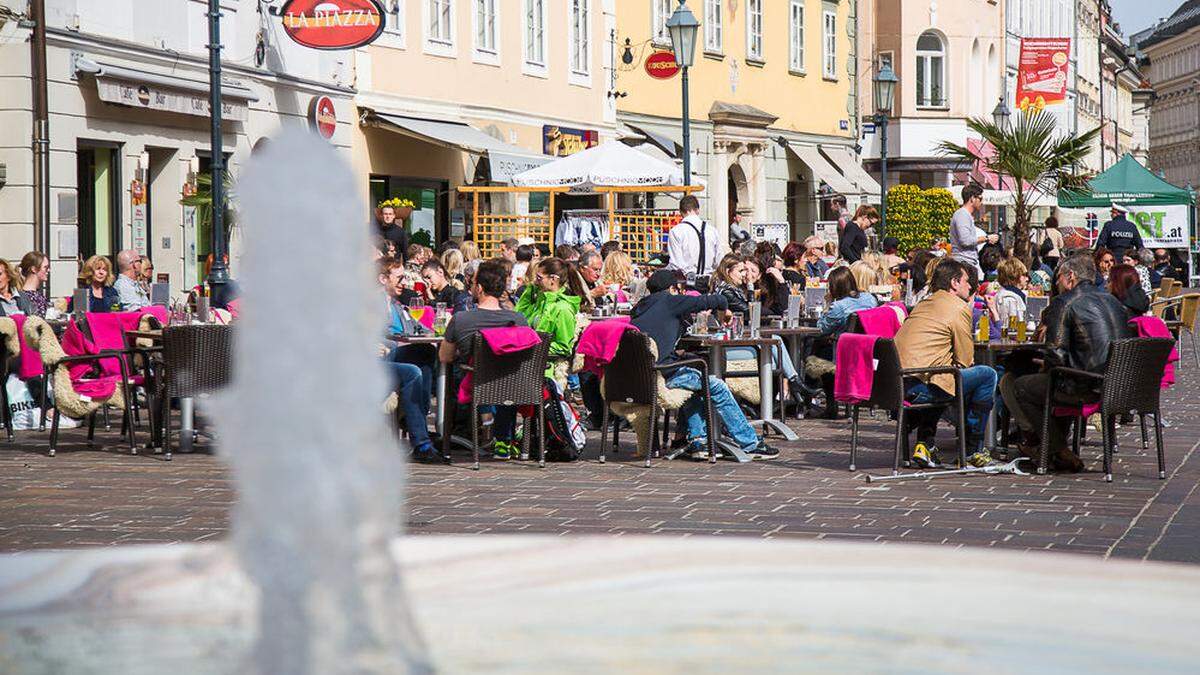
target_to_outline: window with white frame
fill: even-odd
[[[571,0],[570,31],[570,67],[573,74],[587,76],[590,72],[590,4],[589,0]]]
[[[385,33],[397,36],[402,40],[405,34],[405,23],[404,0],[388,0],[384,3],[385,9]]]
[[[705,32],[705,51],[718,54],[723,53],[722,0],[705,0],[704,22]]]
[[[801,73],[805,72],[804,55],[805,6],[803,0],[793,0],[790,4],[789,56],[789,70],[794,72]]]
[[[837,80],[837,15],[835,10],[827,9],[823,12],[822,29],[822,76],[827,79]]]
[[[670,35],[666,28],[667,21],[673,13],[675,2],[672,0],[651,0],[652,20],[652,38],[655,43],[662,45],[670,45]]]
[[[917,105],[927,107],[945,107],[947,103],[945,88],[945,46],[939,35],[931,31],[927,31],[918,38],[916,49],[916,85]]]
[[[544,67],[546,63],[546,35],[545,31],[546,15],[546,0],[525,0],[525,60],[527,64]]]
[[[748,0],[746,10],[747,32],[747,60],[763,61],[763,0]]]
[[[426,42],[435,47],[453,47],[454,38],[453,0],[426,0]]]
[[[474,0],[475,4],[474,18],[475,40],[474,47],[477,52],[489,55],[497,55],[497,0]]]

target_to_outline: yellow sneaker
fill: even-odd
[[[915,467],[923,469],[937,469],[942,467],[938,454],[938,450],[935,445],[928,445],[923,442],[918,442],[915,447],[911,459],[912,463]]]

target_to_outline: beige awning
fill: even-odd
[[[834,166],[842,172],[844,176],[856,185],[863,194],[870,195],[880,195],[881,185],[868,173],[863,169],[860,163],[848,149],[843,146],[835,145],[821,145],[820,149],[832,162]]]
[[[808,146],[787,142],[787,148],[811,170],[815,179],[825,183],[835,192],[844,196],[857,195],[861,193],[860,189],[837,170],[821,155],[816,146]]]

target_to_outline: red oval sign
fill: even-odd
[[[676,62],[673,52],[669,51],[657,51],[647,57],[644,67],[647,73],[652,77],[659,79],[669,79],[676,75],[679,71],[679,67]]]
[[[310,106],[310,122],[319,135],[326,139],[332,139],[336,131],[337,123],[336,111],[332,100],[326,96],[314,97]]]
[[[382,33],[385,23],[385,12],[379,0],[288,0],[279,11],[285,32],[296,42],[309,48],[325,50],[353,49],[371,43]]]

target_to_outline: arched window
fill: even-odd
[[[927,31],[918,38],[916,51],[917,103],[918,107],[947,107],[947,98],[945,88],[945,47],[941,38],[935,32]]]

